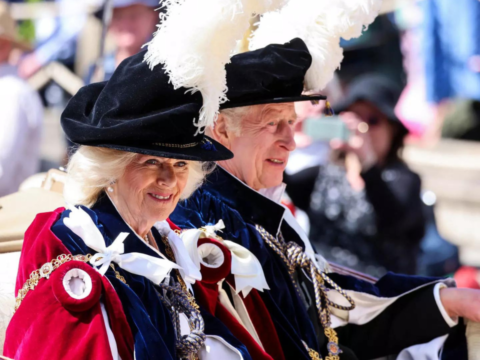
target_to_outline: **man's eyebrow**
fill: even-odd
[[[284,116],[281,116],[283,111],[273,107],[265,107],[261,112],[261,116],[262,120],[264,120],[270,115],[276,115],[282,118],[282,120],[293,120],[298,121],[298,116],[295,112],[295,115],[291,116],[290,115]]]

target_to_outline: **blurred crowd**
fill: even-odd
[[[433,144],[444,138],[471,141],[480,141],[480,2],[476,0],[399,0],[358,39],[343,42],[345,57],[342,67],[325,90],[329,103],[319,104],[302,103],[295,106],[300,120],[296,134],[297,148],[290,158],[285,174],[288,196],[285,200],[301,223],[319,252],[332,262],[378,277],[389,271],[411,274],[442,276],[455,273],[460,285],[480,288],[477,266],[460,267],[458,248],[440,235],[435,219],[433,194],[422,186],[422,179],[404,160],[402,151],[407,144]],[[62,109],[72,94],[72,89],[64,84],[84,84],[108,80],[117,66],[126,58],[139,52],[152,36],[161,11],[157,0],[10,0],[0,1],[0,197],[15,193],[25,179],[53,165],[42,159],[41,144],[53,141],[43,133],[46,109]],[[75,146],[62,138],[65,159]],[[64,72],[47,71],[52,64],[57,64]],[[40,82],[42,74],[48,78]]]

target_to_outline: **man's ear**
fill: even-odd
[[[207,135],[212,137],[223,145],[229,149],[231,149],[232,133],[228,131],[227,126],[226,119],[224,115],[220,113],[216,122],[214,126],[207,129]]]

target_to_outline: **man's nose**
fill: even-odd
[[[176,175],[172,165],[166,164],[162,164],[159,168],[157,179],[157,184],[161,186],[170,188],[175,186],[176,182]]]
[[[294,137],[294,131],[293,127],[286,123],[285,124],[281,124],[280,128],[281,146],[283,147],[290,152],[296,149],[296,143]]]

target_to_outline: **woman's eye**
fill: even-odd
[[[175,163],[175,166],[178,167],[184,167],[188,164],[186,162],[182,161]]]
[[[154,159],[150,159],[146,161],[146,164],[153,165],[157,165],[158,163],[158,161]]]

